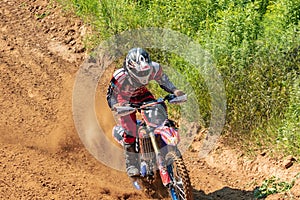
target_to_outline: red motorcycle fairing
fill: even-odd
[[[178,132],[176,128],[174,127],[172,127],[163,125],[161,126],[156,128],[154,132],[157,135],[161,135],[162,140],[168,145],[175,146],[180,142],[180,137]]]

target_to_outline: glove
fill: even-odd
[[[182,96],[186,94],[181,90],[176,89],[173,93],[174,93],[174,95],[178,97],[178,96]]]

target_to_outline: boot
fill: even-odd
[[[125,153],[126,169],[128,176],[132,177],[137,176],[141,175],[140,174],[138,167],[138,153],[136,153],[135,148],[135,143],[131,144],[127,144],[125,143],[124,145]]]

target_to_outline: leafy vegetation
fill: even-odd
[[[167,0],[163,1],[153,0],[70,0],[75,12],[94,28],[93,43],[92,47],[111,36],[127,30],[149,27],[155,27],[168,28],[185,34],[202,45],[212,56],[216,65],[224,80],[227,98],[227,107],[226,128],[229,138],[236,138],[240,140],[251,139],[257,145],[273,145],[279,150],[299,156],[300,142],[299,118],[300,108],[299,98],[300,50],[300,0]],[[203,78],[189,65],[180,57],[172,54],[151,49],[152,58],[173,67],[184,76],[195,92],[205,126],[209,125],[211,108],[210,101],[210,95]]]
[[[254,192],[254,197],[258,199],[262,199],[272,194],[287,192],[294,186],[295,182],[299,177],[299,174],[290,182],[281,181],[280,178],[275,178],[277,177],[273,176],[268,179],[266,179],[263,181],[261,186],[257,188],[256,189]]]

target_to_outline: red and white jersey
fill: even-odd
[[[120,68],[114,72],[113,76],[110,82],[107,92],[107,97],[108,105],[112,108],[113,105],[117,103],[125,103],[129,102],[134,103],[142,102],[148,99],[153,99],[153,96],[147,88],[146,85],[139,85],[131,80],[130,77],[124,68]],[[163,71],[161,66],[157,62],[152,62],[151,66],[153,67],[152,73],[149,77],[149,81],[154,80],[167,92],[172,93],[177,89],[170,81],[167,75]]]

